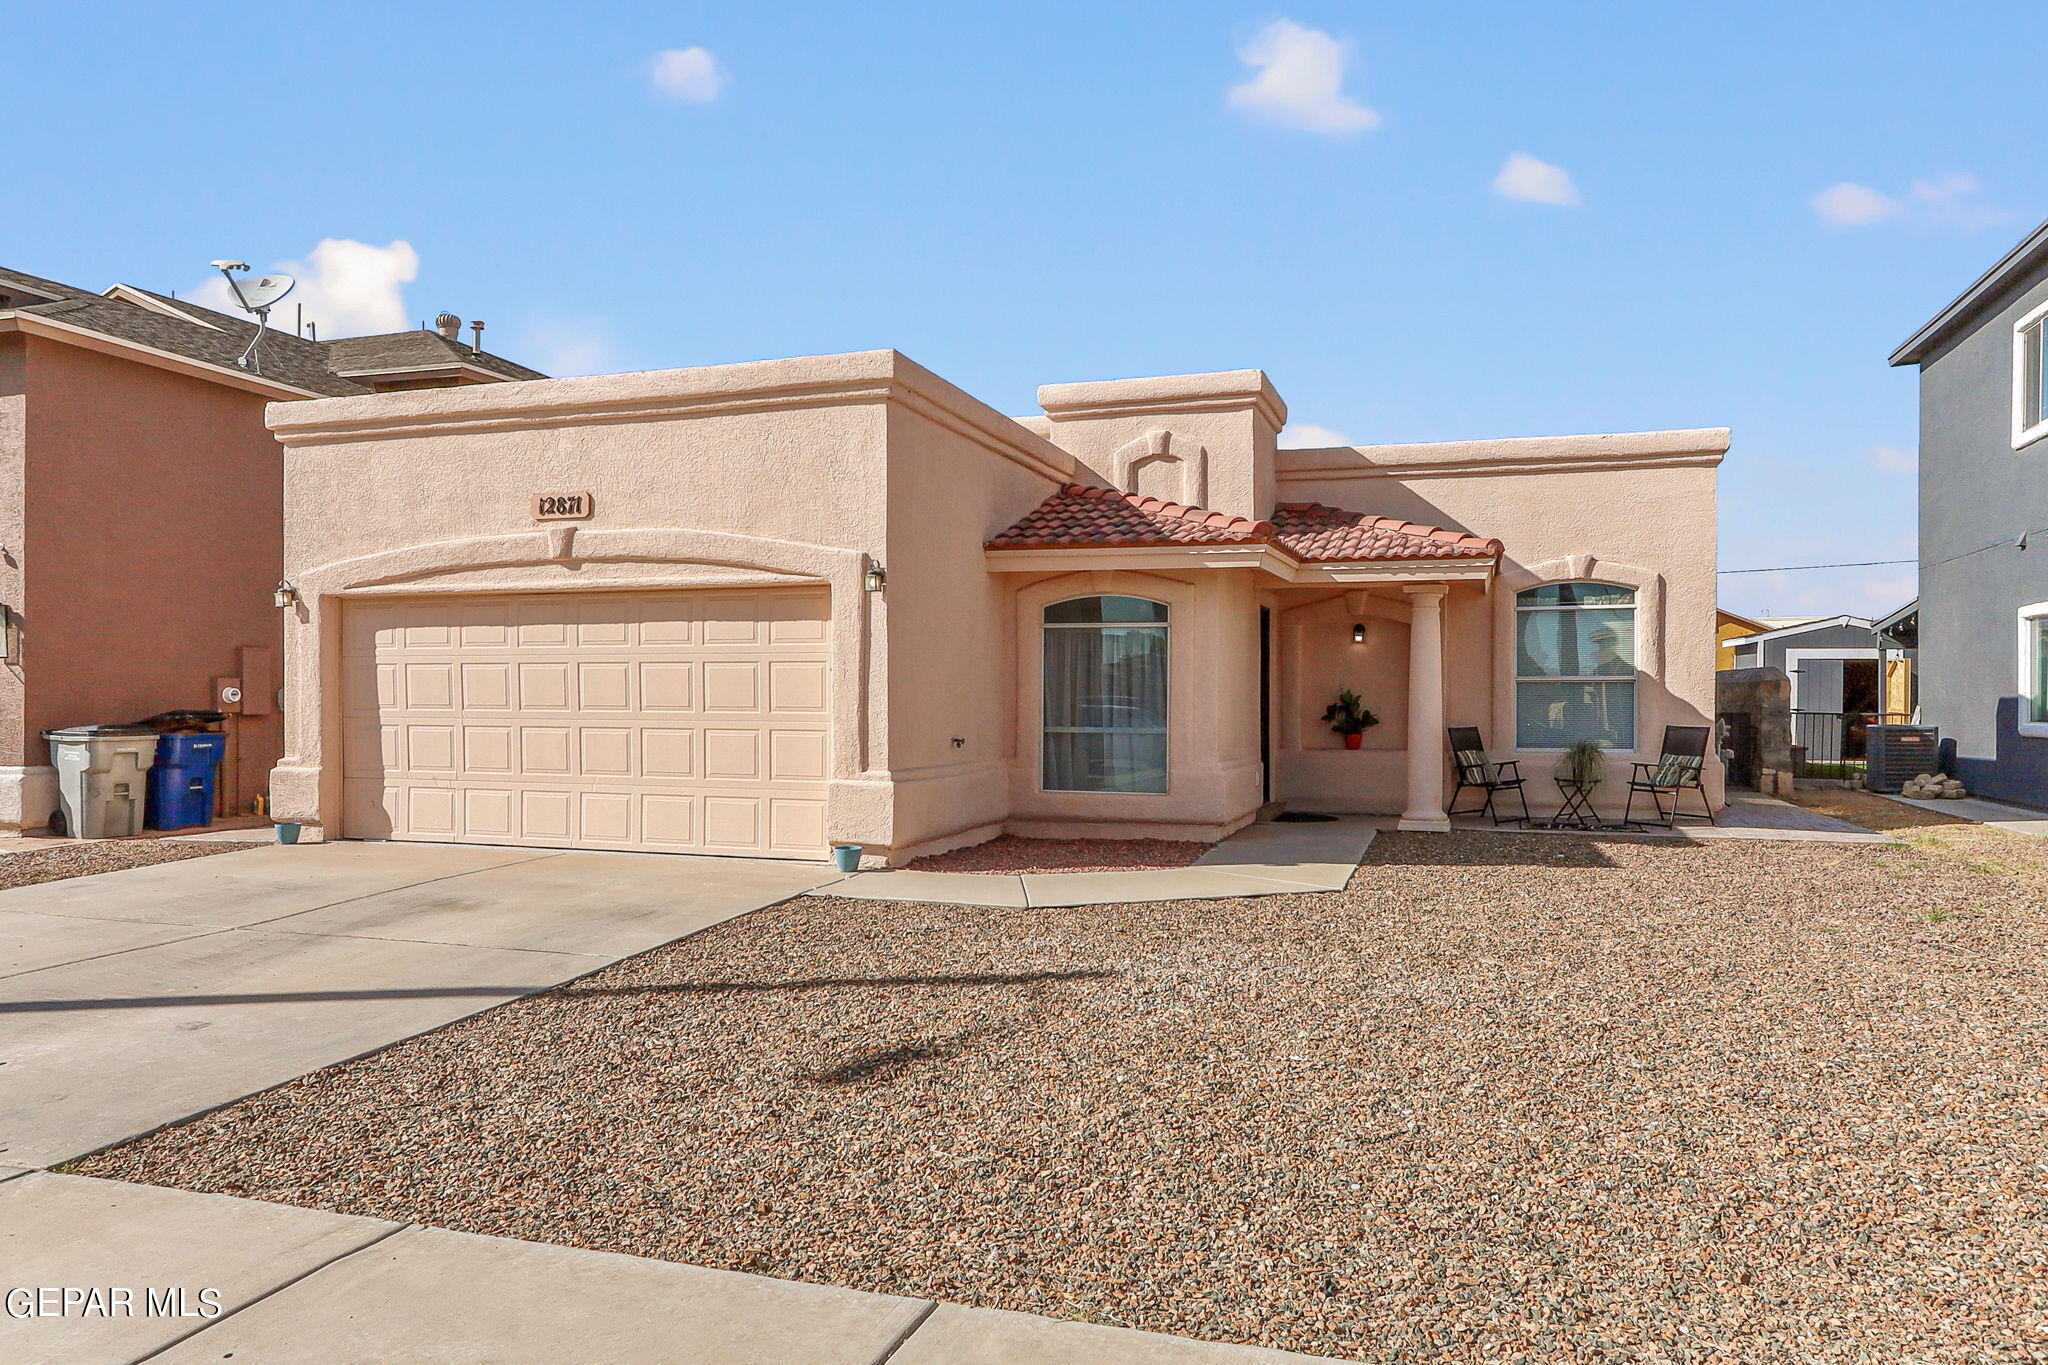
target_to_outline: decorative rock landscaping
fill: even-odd
[[[2033,886],[1897,846],[1587,839],[1465,833],[1381,835],[1347,892],[1059,910],[799,899],[82,1162],[90,1173],[851,1286],[1377,1362],[1979,1362],[2038,1359],[2048,1315],[2040,1171],[2048,1160],[2048,916]]]
[[[1902,787],[1900,795],[1909,799],[1959,799],[1967,796],[1968,792],[1959,780],[1950,775],[1936,772],[1914,776],[1907,780]]]
[[[1188,867],[1215,845],[1206,842],[1153,839],[1038,839],[1004,835],[976,845],[917,859],[906,865],[907,870],[931,872],[963,872],[1011,875],[1071,872],[1155,870]]]
[[[224,841],[185,841],[158,838],[136,839],[82,840],[0,855],[0,890],[155,864],[228,853],[252,846],[248,843]]]

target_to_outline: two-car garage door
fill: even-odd
[[[351,837],[813,858],[825,857],[825,785],[829,736],[827,598],[823,589],[763,590],[380,599],[351,603],[343,627],[344,832]]]

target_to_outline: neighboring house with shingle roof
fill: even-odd
[[[288,618],[294,709],[272,788],[280,813],[341,836],[810,858],[847,841],[890,863],[1008,833],[1217,839],[1275,802],[1309,810],[1397,815],[1407,828],[1446,828],[1446,726],[1480,726],[1495,760],[1522,759],[1534,808],[1558,802],[1548,776],[1561,749],[1585,738],[1615,749],[1601,807],[1622,805],[1630,759],[1655,760],[1666,725],[1710,725],[1714,703],[1715,475],[1729,438],[1724,429],[1279,451],[1285,406],[1259,370],[1045,386],[1033,416],[1008,418],[892,350],[474,389],[275,405],[270,420],[287,449],[287,572],[308,605]],[[1354,752],[1320,718],[1342,688],[1354,689],[1380,720]],[[1721,799],[1719,762],[1708,759],[1708,799]]]
[[[539,378],[537,372],[431,331],[317,341],[272,327],[263,339],[258,373],[237,365],[255,329],[253,320],[122,283],[101,293],[0,267],[0,608],[5,608],[7,668],[0,670],[0,828],[41,827],[56,805],[55,781],[42,731],[76,724],[129,721],[171,709],[218,709],[221,681],[239,680],[244,700],[228,723],[229,755],[219,788],[222,811],[247,811],[281,750],[277,694],[280,624],[271,596],[282,574],[282,455],[263,420],[269,402]]]

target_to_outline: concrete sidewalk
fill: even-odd
[[[1151,870],[1020,874],[960,873],[895,870],[857,873],[819,888],[818,894],[869,900],[929,902],[1011,908],[1052,907],[1195,899],[1235,898],[1344,889],[1382,821],[1350,817],[1324,822],[1269,822],[1250,825],[1216,845],[1187,867]]]
[[[1923,810],[1952,817],[1967,822],[2034,837],[2048,837],[2048,813],[1972,797],[1940,800],[1915,799],[1887,793],[1888,799]]]
[[[221,1196],[32,1171],[0,1182],[0,1264],[8,1267],[6,1289],[118,1287],[131,1291],[132,1314],[91,1314],[86,1303],[54,1316],[0,1314],[0,1360],[89,1365],[120,1361],[370,1364],[397,1360],[547,1365],[568,1361],[702,1365],[969,1365],[1282,1365],[1311,1357],[1185,1339],[403,1224]],[[151,1290],[166,1315],[146,1315]]]
[[[33,1168],[68,1160],[563,981],[807,890],[837,874],[817,864],[421,844],[340,843],[256,849],[0,891],[0,1163]]]

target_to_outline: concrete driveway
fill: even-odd
[[[799,863],[421,844],[338,843],[259,849],[0,891],[0,1166],[41,1167],[69,1160],[611,963],[836,879],[830,867]]]

